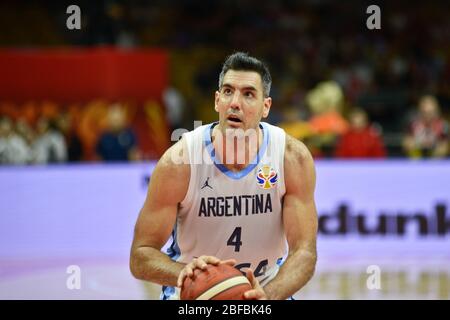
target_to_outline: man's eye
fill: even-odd
[[[231,90],[229,89],[224,89],[224,93],[227,94],[231,93]]]
[[[245,95],[247,97],[253,97],[254,96],[252,92],[246,92]]]

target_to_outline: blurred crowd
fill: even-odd
[[[5,164],[51,163],[69,161],[67,144],[63,134],[57,126],[55,122],[44,118],[39,119],[34,131],[25,122],[19,121],[15,123],[9,118],[3,116],[0,120],[0,163]]]
[[[306,99],[311,115],[309,119],[305,121],[297,114],[299,109],[293,108],[288,110],[294,114],[288,114],[283,118],[292,120],[279,123],[289,134],[305,142],[315,157],[358,158],[384,158],[390,156],[405,156],[412,158],[444,158],[449,156],[450,139],[449,122],[441,115],[439,103],[433,95],[424,95],[418,99],[416,109],[409,114],[402,132],[400,134],[402,143],[398,146],[399,151],[394,155],[387,148],[382,126],[378,123],[371,121],[366,111],[359,107],[353,107],[343,113],[343,94],[338,84],[334,82],[322,82],[307,94]]]
[[[72,124],[71,114],[64,112],[52,117],[40,115],[34,125],[30,125],[24,118],[18,118],[15,122],[11,117],[4,116],[0,118],[0,164],[39,164],[73,162],[87,160],[82,140]],[[132,129],[126,125],[125,111],[118,106],[112,106],[106,116],[107,125],[101,133],[96,137],[95,146],[95,156],[90,160],[119,161],[128,161],[138,159],[136,137]]]
[[[36,164],[59,163],[86,161],[117,161],[122,162],[155,159],[169,146],[168,137],[168,127],[161,125],[166,122],[163,113],[151,112],[148,117],[138,110],[144,109],[159,110],[158,105],[151,101],[142,106],[137,106],[124,102],[111,102],[99,100],[79,105],[62,106],[48,101],[40,103],[32,102],[19,106],[7,103],[0,103],[0,164]],[[153,132],[160,132],[156,136]],[[151,123],[156,125],[145,125]],[[145,147],[150,144],[150,148]]]
[[[130,117],[130,109],[125,104],[94,101],[89,104],[68,109],[48,108],[55,105],[47,102],[42,104],[30,104],[35,107],[31,116],[16,110],[31,110],[0,103],[0,164],[41,164],[86,161],[119,161],[123,162],[157,158],[160,154],[146,155],[138,142],[137,129]],[[308,120],[303,120],[296,108],[286,109],[283,120],[275,123],[286,130],[286,132],[305,143],[315,158],[384,158],[389,156],[380,125],[371,121],[366,111],[356,107],[348,110],[345,114],[342,110],[343,94],[338,84],[334,82],[322,82],[307,94],[307,104],[312,115]],[[412,158],[444,158],[450,156],[450,129],[448,121],[441,115],[439,103],[434,96],[424,95],[418,100],[416,110],[409,117],[408,124],[402,134],[401,155]],[[184,127],[183,96],[174,88],[169,88],[164,94],[166,113],[159,119],[153,118],[148,121],[168,124],[163,129],[168,132],[164,135],[160,128],[153,130],[145,130],[141,138],[149,140],[157,136],[167,140],[173,130]],[[8,113],[8,106],[15,111]]]
[[[127,49],[135,47],[163,47],[170,53],[170,85],[160,98],[166,109],[166,120],[171,129],[179,127],[192,129],[194,120],[213,121],[217,118],[212,106],[214,92],[217,88],[218,76],[224,58],[235,50],[246,51],[266,61],[272,73],[273,87],[271,94],[274,102],[268,121],[283,127],[291,134],[305,142],[316,157],[409,157],[414,158],[449,157],[450,81],[450,25],[448,21],[449,3],[444,1],[409,2],[405,0],[393,1],[378,1],[382,17],[381,30],[367,30],[366,25],[368,1],[311,0],[307,1],[279,0],[260,2],[251,0],[211,1],[190,0],[119,1],[113,0],[91,1],[79,1],[82,13],[82,29],[76,32],[65,29],[65,2],[43,1],[44,6],[12,1],[0,4],[0,22],[12,26],[11,33],[0,34],[0,44],[19,47],[65,45],[87,46],[112,45]],[[73,144],[58,121],[46,118],[41,126],[35,123],[33,138],[27,136],[21,122],[3,117],[1,139],[4,151],[7,140],[20,149],[29,149],[26,162],[34,163],[48,159],[77,159],[69,146]],[[139,142],[129,133],[124,136],[133,146],[121,158],[139,159]],[[109,159],[101,155],[105,148],[91,147],[100,140],[100,133],[90,137],[90,150],[95,150],[96,159]],[[103,139],[112,145],[116,144],[110,138]],[[83,155],[79,159],[95,159]],[[47,156],[38,155],[46,149]]]

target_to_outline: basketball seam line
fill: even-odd
[[[209,300],[221,293],[220,289],[224,287],[229,283],[233,284],[231,286],[226,288],[227,290],[242,284],[250,284],[247,278],[241,275],[240,276],[236,276],[231,278],[229,278],[218,283],[212,287],[206,290],[200,295],[195,299],[198,300]]]
[[[209,288],[206,289],[200,293],[196,299],[204,294],[209,290],[216,287],[217,286],[228,280],[238,277],[240,277],[240,275],[237,275],[230,278],[227,278],[217,283],[213,286]]]
[[[226,289],[228,290],[243,284],[246,284],[246,282],[241,282],[243,283],[236,283],[236,284],[229,287]],[[210,298],[208,299],[211,300],[215,297],[219,295],[221,293],[225,291],[221,291]]]

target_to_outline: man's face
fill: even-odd
[[[270,97],[266,98],[264,96],[261,76],[257,72],[249,71],[241,71],[229,70],[224,76],[222,87],[215,94],[215,109],[219,114],[219,123],[222,130],[229,129],[256,129],[261,119],[268,116],[272,100]]]
[[[0,137],[6,137],[11,133],[12,129],[12,125],[10,120],[5,118],[6,119],[0,119]]]
[[[364,113],[360,112],[355,112],[350,115],[350,123],[353,129],[360,130],[366,128],[368,124],[367,116]]]
[[[423,98],[420,103],[420,111],[422,118],[426,121],[431,121],[436,118],[437,118],[439,113],[438,110],[437,106],[435,102],[433,99],[427,98]]]

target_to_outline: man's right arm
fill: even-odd
[[[157,283],[163,285],[176,286],[178,277],[185,264],[175,262],[160,250],[169,238],[175,224],[178,206],[187,193],[190,177],[190,167],[187,160],[187,151],[183,139],[166,151],[166,152],[158,162],[151,177],[146,200],[141,210],[135,228],[134,237],[130,257],[130,270],[136,278]]]

